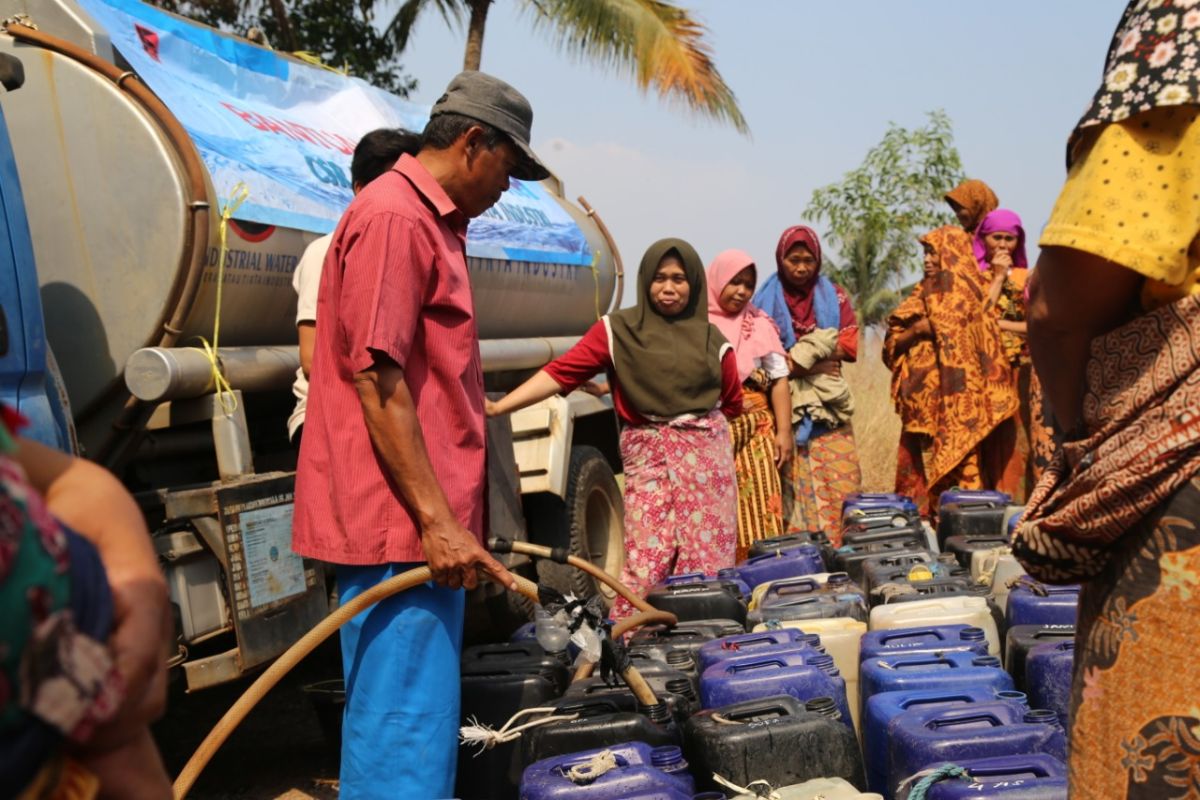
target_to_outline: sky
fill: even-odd
[[[773,265],[776,239],[787,226],[799,223],[813,191],[855,168],[892,122],[909,128],[923,125],[928,110],[940,108],[949,113],[966,172],[991,184],[1004,206],[1020,212],[1033,242],[1046,221],[1064,177],[1065,140],[1100,84],[1105,54],[1126,0],[1012,0],[1002,5],[969,0],[677,0],[707,26],[717,66],[738,99],[752,133],[748,137],[638,90],[630,76],[559,52],[547,34],[535,30],[521,0],[496,0],[489,15],[481,68],[511,82],[530,99],[535,112],[533,148],[564,183],[569,197],[585,196],[608,225],[631,275],[648,244],[667,235],[690,240],[706,262],[726,247],[746,250],[762,265]],[[461,66],[464,36],[432,12],[419,23],[402,63],[419,82],[413,101],[431,104]]]

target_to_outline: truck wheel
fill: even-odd
[[[588,446],[572,448],[568,475],[566,499],[542,498],[530,518],[531,540],[540,545],[566,548],[570,554],[587,560],[614,576],[619,576],[624,563],[624,507],[621,492],[609,463],[598,449]],[[542,559],[537,562],[538,582],[564,593],[572,593],[578,597],[589,597],[600,591],[610,603],[616,598],[613,591],[575,567]]]

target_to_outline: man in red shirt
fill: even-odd
[[[486,473],[484,395],[478,336],[465,256],[467,221],[489,209],[509,186],[509,177],[537,181],[549,176],[529,147],[532,112],[527,100],[512,87],[482,72],[464,72],[455,78],[433,108],[417,157],[405,156],[356,196],[338,225],[321,276],[317,330],[305,426],[298,465],[293,548],[298,554],[333,562],[343,602],[399,572],[427,562],[436,581],[381,601],[341,630],[347,693],[339,795],[344,799],[450,797],[453,792],[459,707],[459,655],[465,600],[462,588],[474,588],[480,568],[509,587],[514,579],[482,546]]]

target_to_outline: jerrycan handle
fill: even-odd
[[[692,572],[668,576],[665,583],[667,586],[685,583],[697,582],[705,580],[706,576],[703,572]]]
[[[537,650],[524,643],[509,643],[511,644],[492,647],[484,647],[475,652],[474,657],[478,661],[517,657],[537,657],[542,655],[542,649],[539,645]]]
[[[767,656],[759,659],[729,666],[726,671],[730,674],[734,674],[762,669],[785,669],[788,665],[780,659]]]
[[[744,704],[735,711],[727,711],[721,714],[724,719],[735,722],[741,722],[748,719],[758,719],[769,715],[773,717],[781,717],[792,716],[792,709],[769,698],[752,704]]]
[[[1011,757],[1010,762],[1003,765],[981,766],[972,766],[970,773],[971,777],[977,780],[982,779],[1010,779],[1017,780],[1031,775],[1037,778],[1048,778],[1050,774],[1043,764],[1030,761],[1017,761],[1015,757]]]
[[[766,592],[766,596],[783,596],[791,594],[806,594],[819,591],[819,584],[815,579],[805,576],[800,576],[775,581],[771,583]]]

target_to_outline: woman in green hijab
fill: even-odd
[[[567,352],[502,399],[488,405],[488,416],[505,414],[577,388],[603,370],[607,374],[615,411],[622,422],[621,453],[625,476],[626,558],[621,580],[640,596],[672,573],[713,572],[733,565],[737,533],[735,473],[727,419],[741,413],[742,395],[734,352],[718,329],[708,321],[707,292],[703,262],[687,241],[663,238],[648,249],[639,268],[637,305],[603,317]],[[633,612],[628,602],[619,599],[612,616],[620,618]]]

